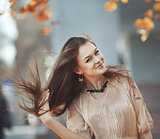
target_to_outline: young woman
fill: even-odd
[[[139,139],[153,139],[150,131],[153,125],[152,123],[152,119],[146,107],[142,96],[134,80],[129,75],[127,70],[122,66],[107,66],[102,55],[96,46],[91,40],[81,37],[71,37],[64,45],[55,64],[45,89],[41,87],[41,82],[38,70],[36,75],[32,74],[33,79],[35,83],[30,83],[22,79],[16,82],[16,87],[22,89],[27,94],[31,101],[33,107],[27,107],[27,105],[20,105],[21,108],[41,118],[42,122],[56,133],[63,139]],[[59,116],[67,112],[67,118],[66,127],[57,121],[56,122],[55,117]]]

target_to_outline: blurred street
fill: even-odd
[[[9,129],[5,129],[5,139],[60,139],[56,134],[44,125],[42,124],[38,124],[36,125],[32,125],[20,126],[16,126],[12,127],[9,131]],[[61,115],[63,116],[58,117],[57,120],[58,121],[65,125],[66,117],[66,115]]]
[[[51,132],[48,128],[43,125],[39,126],[15,126],[10,130],[6,129],[8,130],[5,130],[5,139],[45,139],[43,138],[50,139],[59,139],[57,135]]]

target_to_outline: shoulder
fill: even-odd
[[[120,77],[122,76],[118,77],[117,77],[113,79],[110,81],[109,82],[109,86],[112,86],[110,87],[114,89],[115,88],[119,90],[120,91],[121,89],[121,92],[126,92],[128,94],[130,91],[132,85],[133,87],[133,82],[132,84],[133,80],[130,76],[126,77]]]
[[[109,83],[113,85],[119,85],[128,84],[128,77],[123,77],[120,76],[116,77],[112,79],[108,79]]]

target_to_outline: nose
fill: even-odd
[[[99,57],[95,56],[94,58],[94,62],[97,64],[98,63],[100,63],[101,59]]]

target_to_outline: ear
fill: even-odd
[[[75,67],[73,71],[77,74],[80,74],[81,76],[82,73],[81,69],[79,67]]]

